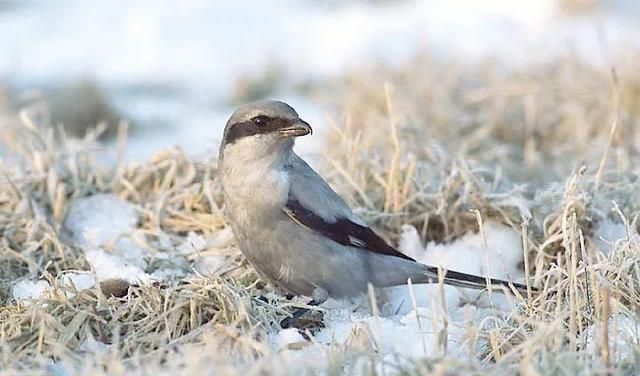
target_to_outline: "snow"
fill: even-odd
[[[356,1],[334,6],[324,6],[297,0],[288,0],[275,3],[259,1],[232,2],[184,1],[159,8],[154,0],[139,1],[125,5],[108,2],[88,3],[81,0],[68,0],[53,5],[41,0],[17,9],[11,17],[5,17],[0,25],[0,42],[8,53],[0,57],[0,73],[16,72],[27,77],[44,79],[89,75],[108,82],[144,81],[171,86],[174,82],[186,82],[188,87],[213,88],[229,93],[234,80],[244,75],[261,72],[274,63],[299,76],[335,75],[372,58],[391,62],[403,59],[428,46],[462,55],[468,59],[495,54],[512,60],[516,51],[524,60],[540,40],[551,43],[545,54],[565,48],[568,37],[582,49],[593,48],[588,38],[596,38],[588,19],[561,19],[554,1],[545,0],[529,3],[495,0],[480,2],[468,0],[407,1],[377,6]],[[600,15],[605,36],[615,42],[626,42],[630,34],[620,35],[638,28],[630,15],[602,11]]]
[[[294,348],[302,344],[306,344],[306,340],[304,338],[297,329],[293,328],[287,328],[289,329],[284,329],[277,333],[277,343],[276,345],[278,349],[290,348]]]
[[[64,224],[67,229],[72,232],[76,240],[83,245],[90,246],[99,246],[108,244],[133,231],[138,221],[138,211],[135,206],[126,201],[119,199],[115,194],[96,194],[74,201],[71,205]]]
[[[609,329],[607,338],[612,356],[612,361],[617,362],[623,359],[629,359],[634,355],[632,350],[640,338],[640,329],[637,318],[630,317],[629,315],[623,313],[619,313],[611,316],[608,321],[608,325]],[[596,322],[588,327],[585,333],[585,338],[587,342],[587,349],[596,353],[601,348],[603,339],[602,336],[602,322]]]
[[[139,220],[139,211],[134,205],[112,194],[97,194],[75,200],[71,205],[64,223],[65,228],[71,232],[74,238],[85,249],[85,256],[94,271],[97,280],[103,280],[117,278],[133,283],[147,282],[152,278],[144,271],[147,266],[145,259],[147,251],[136,243],[132,238]]]
[[[87,261],[91,267],[93,275],[67,276],[78,286],[93,286],[95,282],[113,279],[120,279],[134,284],[174,280],[185,276],[189,268],[189,260],[193,259],[193,267],[199,274],[210,275],[219,272],[228,264],[227,256],[215,252],[230,247],[233,243],[233,235],[230,229],[226,228],[206,237],[191,231],[175,248],[169,235],[161,233],[157,243],[151,244],[142,231],[137,228],[139,220],[139,209],[134,205],[112,194],[97,194],[77,199],[71,205],[64,226],[83,250]],[[161,269],[149,270],[151,259],[166,261]]]
[[[23,280],[16,283],[13,287],[12,292],[13,298],[17,301],[25,301],[44,297],[53,290],[49,282],[42,280],[37,281]],[[95,286],[95,280],[91,274],[79,272],[69,272],[64,273],[60,281],[63,285],[68,286],[73,285],[77,291],[91,288]],[[65,291],[66,296],[70,298],[74,295],[72,291]]]
[[[225,256],[211,255],[199,257],[195,262],[194,269],[199,273],[203,275],[213,275],[222,270],[227,263],[227,259]]]
[[[96,283],[95,279],[92,275],[88,273],[71,272],[69,273],[65,273],[62,278],[62,283],[66,285],[70,285],[74,286],[76,290],[80,291],[85,289],[89,289],[94,287]]]
[[[615,248],[618,241],[627,237],[627,232],[624,224],[620,221],[614,221],[610,218],[606,218],[596,224],[593,237],[594,242],[598,249],[608,256]]]
[[[425,264],[441,267],[445,269],[518,282],[524,282],[525,275],[522,267],[523,257],[522,242],[518,232],[506,226],[490,222],[485,224],[485,235],[487,243],[486,254],[483,246],[482,236],[477,233],[469,233],[450,243],[444,244],[439,244],[432,242],[423,246],[417,230],[411,226],[405,225],[399,244],[399,250]],[[513,302],[509,297],[499,293],[494,293],[490,300],[486,291],[481,291],[455,288],[450,286],[444,286],[445,298],[447,307],[454,307],[470,302],[482,307],[494,306],[506,310],[513,306]],[[432,305],[440,287],[435,285],[413,285],[413,291],[416,298],[418,307],[428,307]],[[404,312],[411,308],[411,297],[409,291],[406,287],[391,288],[390,302],[394,309]]]
[[[610,51],[640,46],[640,23],[634,20],[640,8],[633,4],[597,11],[596,17],[560,17],[552,0],[526,2],[454,0],[412,0],[382,5],[359,2],[330,6],[292,0],[277,2],[210,2],[193,0],[162,6],[151,0],[124,3],[68,0],[57,3],[34,1],[0,16],[0,79],[25,90],[85,78],[97,80],[124,113],[138,121],[142,129],[129,140],[128,158],[143,159],[167,146],[177,144],[190,154],[215,155],[225,122],[233,109],[228,105],[233,86],[239,78],[260,74],[273,65],[284,71],[273,96],[291,103],[319,134],[299,139],[297,147],[304,154],[320,152],[326,120],[315,102],[292,89],[293,83],[336,76],[375,63],[400,64],[421,51],[470,63],[493,56],[511,65],[550,59],[571,47],[583,61],[607,65]],[[444,302],[438,285],[414,285],[411,290],[406,285],[381,292],[381,316],[373,316],[366,301],[324,303],[325,325],[308,345],[297,329],[286,329],[270,334],[274,350],[291,352],[292,358],[326,362],[329,347],[336,345],[376,351],[392,364],[396,353],[409,357],[447,355],[462,358],[481,345],[469,337],[469,328],[477,328],[486,317],[508,315],[514,303],[508,296],[444,286]],[[135,283],[178,278],[185,272],[177,267],[147,271],[151,251],[144,246],[146,240],[137,228],[140,212],[136,206],[111,194],[98,194],[74,200],[63,225],[82,248],[93,271],[66,273],[62,280],[80,290],[93,287],[97,281],[116,278]],[[421,262],[457,271],[523,282],[522,243],[518,232],[499,223],[485,224],[486,248],[481,235],[470,233],[448,244],[423,243],[416,228],[405,224],[398,249]],[[223,255],[207,253],[211,249],[223,249],[233,244],[233,235],[228,228],[209,238],[192,232],[175,249],[170,236],[160,237],[159,246],[166,251],[152,257],[185,258],[194,255],[194,270],[206,275],[218,272],[228,259]],[[596,226],[594,242],[606,254],[625,236],[624,225],[606,219]],[[11,289],[15,301],[37,299],[52,288],[47,281],[21,280]],[[624,336],[637,330],[635,320],[622,316],[611,319],[615,349],[624,349]],[[86,342],[82,349],[92,352],[108,351],[101,342]],[[590,344],[597,343],[598,328],[592,325],[587,332]]]
[[[97,279],[101,281],[112,279],[120,279],[125,280],[131,283],[149,282],[151,277],[140,268],[125,261],[120,257],[114,255],[108,254],[104,251],[100,249],[94,249],[86,252],[86,258],[94,271]]]
[[[509,279],[521,283],[524,279],[524,271],[519,267],[523,260],[522,240],[519,233],[507,226],[491,222],[486,224],[484,229],[487,245],[488,259],[482,245],[483,241],[481,235],[477,233],[465,235],[449,244],[441,244],[429,243],[423,252],[423,257],[418,256],[418,261],[428,264],[445,266],[449,269],[479,275],[487,275],[494,278]]]
[[[183,243],[176,248],[181,253],[186,254],[190,254],[194,252],[198,252],[203,251],[207,243],[204,237],[200,235],[196,235],[193,231],[189,232],[187,237]]]
[[[183,253],[187,254],[196,252],[196,256],[194,262],[194,268],[199,274],[206,275],[213,275],[222,271],[228,264],[228,257],[220,254],[212,254],[209,252],[205,254],[200,252],[206,248],[212,250],[222,250],[232,246],[234,243],[234,238],[233,233],[229,227],[227,227],[215,233],[211,238],[205,240],[202,236],[197,236],[191,232],[184,243],[178,247]],[[193,249],[197,247],[199,249]]]
[[[45,293],[49,292],[51,288],[50,284],[46,281],[41,280],[37,281],[23,280],[18,282],[13,286],[12,291],[13,298],[17,301],[22,301],[26,300],[37,299],[44,296]]]
[[[210,240],[209,245],[210,247],[219,248],[223,248],[228,247],[235,243],[235,239],[233,233],[230,227],[225,227],[225,228],[215,233],[213,238]]]
[[[90,334],[89,334],[86,340],[82,343],[80,347],[80,351],[96,354],[104,355],[108,354],[111,349],[111,345],[109,345],[97,340]]]
[[[279,351],[288,350],[287,364],[293,368],[303,364],[307,367],[323,368],[330,364],[333,351],[337,350],[346,353],[372,354],[383,359],[386,366],[393,370],[395,366],[406,365],[409,360],[427,356],[436,357],[444,355],[460,359],[468,359],[470,351],[479,351],[484,342],[476,340],[474,333],[483,318],[497,315],[495,311],[481,309],[468,305],[444,315],[437,310],[422,308],[403,315],[373,316],[365,309],[355,309],[351,306],[340,309],[326,309],[324,322],[326,327],[314,335],[312,341],[305,344],[302,337],[292,329],[282,330],[272,335],[271,342],[274,349]],[[443,324],[446,316],[447,325]]]

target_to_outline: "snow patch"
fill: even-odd
[[[62,279],[62,283],[66,285],[72,285],[79,291],[87,289],[93,288],[96,284],[95,278],[91,275],[87,273],[75,273],[67,273],[63,275]]]
[[[287,328],[289,329],[284,329],[278,332],[277,336],[276,345],[278,349],[293,349],[301,347],[299,346],[304,346],[307,342],[297,329],[293,328]]]
[[[633,349],[637,344],[640,337],[640,326],[637,319],[622,313],[610,316],[608,324],[609,329],[607,337],[611,351],[613,361],[619,361],[633,356]],[[600,322],[596,322],[588,327],[585,333],[587,344],[587,349],[595,354],[600,348],[603,340],[602,335],[602,326]]]
[[[235,239],[232,231],[230,227],[225,227],[225,228],[217,232],[210,242],[210,247],[219,248],[224,248],[228,247],[232,245]]]
[[[523,65],[564,55],[569,47],[580,59],[609,66],[612,52],[639,46],[638,6],[629,1],[627,6],[608,4],[600,6],[593,13],[578,17],[563,17],[555,0],[541,0],[533,2],[452,0],[413,0],[383,3],[354,1],[334,3],[288,0],[273,3],[262,1],[236,2],[189,0],[158,8],[156,1],[144,0],[129,4],[125,13],[118,2],[94,2],[67,0],[58,2],[32,1],[0,22],[0,43],[5,53],[0,54],[0,77],[21,88],[44,87],[85,78],[94,79],[102,86],[118,108],[146,129],[129,139],[128,157],[143,160],[158,150],[177,144],[191,154],[202,154],[216,148],[231,109],[219,104],[228,103],[239,81],[262,78],[271,68],[282,74],[272,95],[290,103],[321,132],[324,117],[312,115],[303,107],[306,100],[291,87],[293,83],[321,80],[379,64],[399,65],[425,50],[435,57],[472,63],[496,57],[507,65]],[[318,138],[301,138],[304,151]],[[261,25],[258,33],[245,25]],[[124,55],[128,59],[113,59]]]
[[[105,251],[96,248],[86,252],[85,256],[95,273],[97,280],[120,279],[133,283],[148,282],[153,278],[137,266],[127,262],[120,257],[105,252]]]
[[[194,267],[197,272],[203,275],[211,275],[216,273],[222,270],[227,263],[227,257],[223,256],[212,255],[208,256],[199,257],[195,262]]]
[[[206,239],[206,245],[202,243],[202,237],[189,239],[193,235],[190,233],[186,242],[180,247],[185,246],[185,248],[194,250],[195,246],[199,246],[198,254],[194,262],[194,269],[199,273],[203,275],[213,275],[223,270],[226,265],[228,265],[228,257],[223,255],[207,253],[200,254],[199,252],[206,248],[211,250],[228,248],[234,243],[234,236],[232,230],[228,227],[227,227],[215,233],[215,235],[210,238]]]
[[[624,239],[627,235],[626,229],[624,223],[607,218],[597,223],[594,231],[593,240],[598,249],[608,256],[615,248],[616,244],[619,240]]]
[[[184,242],[177,247],[177,249],[181,254],[186,255],[199,252],[205,249],[207,243],[204,237],[196,234],[192,230],[188,235]]]
[[[75,239],[83,246],[103,246],[114,242],[120,237],[134,231],[138,221],[138,210],[134,205],[124,200],[113,194],[97,194],[86,197],[77,200],[72,203],[64,223],[64,226],[73,234]]]
[[[468,234],[449,244],[437,244],[433,242],[429,243],[423,252],[423,256],[417,258],[419,262],[437,266],[441,266],[449,270],[454,270],[484,276],[503,279],[510,279],[517,282],[522,282],[525,276],[521,266],[523,259],[522,243],[520,234],[509,227],[492,222],[486,224],[484,229],[487,245],[486,250],[483,245],[482,235],[478,233]]]
[[[76,200],[72,203],[64,223],[65,228],[71,232],[74,238],[85,251],[85,256],[95,274],[96,279],[100,281],[113,278],[122,279],[132,283],[148,282],[153,278],[145,272],[147,265],[146,259],[148,250],[139,245],[145,239],[136,239],[136,236],[144,237],[135,233],[139,218],[139,211],[137,207],[113,194],[97,194]]]
[[[97,340],[90,334],[89,334],[85,341],[80,345],[80,351],[100,355],[105,355],[109,353],[111,349],[111,345],[109,345]]]
[[[42,297],[51,290],[50,284],[46,281],[42,280],[36,281],[27,280],[23,280],[16,283],[13,287],[12,292],[13,298],[17,301],[21,301],[35,299]]]
[[[478,233],[470,233],[450,243],[442,244],[431,242],[423,246],[417,230],[412,226],[404,225],[402,235],[399,244],[399,250],[424,264],[441,267],[447,270],[457,271],[482,276],[486,276],[523,283],[525,277],[522,266],[523,254],[521,238],[519,233],[505,225],[489,222],[484,227],[487,244],[486,251],[483,245],[482,235]],[[513,306],[513,301],[510,296],[499,293],[493,293],[490,299],[487,292],[448,286],[443,286],[444,292],[444,304],[449,309],[469,302],[481,307],[492,307],[506,310]],[[443,304],[440,300],[439,293],[440,286],[433,284],[413,285],[412,290],[416,299],[417,307],[430,307]],[[389,302],[394,310],[405,313],[414,308],[412,304],[411,292],[407,286],[400,286],[389,289]]]

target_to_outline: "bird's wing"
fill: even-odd
[[[361,220],[318,174],[302,160],[298,158],[290,166],[290,189],[284,212],[295,222],[344,246],[353,247],[383,255],[396,257],[415,262],[411,257],[403,254],[388,244]],[[445,271],[444,283],[455,286],[479,289],[486,289],[486,278],[454,271]],[[433,266],[423,265],[425,274],[425,281],[437,282],[438,268]],[[523,292],[528,290],[525,285],[510,282],[491,278],[491,283],[495,285],[512,286]],[[531,288],[534,293],[538,289]]]
[[[284,211],[290,218],[300,225],[312,230],[342,245],[361,249],[384,255],[397,257],[413,261],[413,259],[403,254],[388,244],[361,220],[319,175],[302,160],[298,158],[290,167],[290,190]]]

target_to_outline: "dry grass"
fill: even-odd
[[[621,314],[636,320],[640,306],[640,247],[637,218],[640,207],[639,167],[640,137],[640,74],[631,68],[640,62],[640,55],[629,53],[615,72],[587,67],[570,58],[547,65],[506,71],[493,64],[474,68],[438,63],[422,57],[400,70],[377,70],[373,76],[358,72],[330,88],[344,93],[337,116],[329,119],[336,128],[329,140],[324,174],[363,216],[392,241],[396,241],[402,224],[414,224],[425,240],[450,241],[490,220],[504,223],[523,233],[526,257],[523,267],[542,292],[523,297],[512,315],[468,331],[486,346],[467,361],[445,357],[420,359],[389,370],[404,374],[475,374],[636,373],[640,368],[638,336],[622,345],[614,334],[617,321],[607,319]],[[228,256],[224,271],[208,277],[194,275],[162,285],[131,287],[123,298],[112,297],[99,288],[76,292],[62,281],[65,270],[88,270],[82,250],[72,244],[62,222],[72,200],[99,192],[112,192],[142,207],[140,228],[150,249],[161,251],[160,237],[167,235],[177,245],[190,230],[210,236],[226,227],[214,162],[194,162],[177,150],[165,150],[144,164],[105,166],[94,159],[96,133],[88,134],[82,142],[54,137],[54,131],[38,124],[26,111],[22,117],[8,115],[0,120],[11,130],[2,134],[12,156],[0,162],[0,298],[0,363],[3,374],[31,374],[37,370],[53,372],[62,365],[70,373],[123,374],[127,371],[202,374],[202,370],[227,374],[297,373],[311,370],[311,361],[295,370],[287,368],[289,353],[274,351],[265,338],[292,305],[281,298],[266,303],[254,298],[264,288],[233,246],[205,251]],[[355,340],[328,349],[322,373],[373,373],[382,365],[370,348]],[[30,303],[12,301],[11,288],[16,279],[45,277],[54,288],[46,297]],[[593,242],[594,227],[605,218],[626,224],[627,234],[607,256]],[[113,345],[103,353],[86,349],[92,338]]]

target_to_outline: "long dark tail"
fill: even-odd
[[[376,255],[368,255],[368,261],[370,269],[370,278],[374,286],[381,287],[388,287],[401,285],[405,285],[410,277],[414,284],[431,283],[438,283],[439,268],[414,261],[395,257]],[[487,283],[487,278],[480,276],[444,269],[444,283],[453,286],[469,288],[481,290],[488,288]],[[498,287],[504,286],[507,290],[511,291],[511,286],[525,295],[528,289],[525,285],[498,279],[489,278],[490,283],[494,286],[496,291],[503,291],[503,289]],[[536,288],[531,287],[531,291],[537,291]]]
[[[443,270],[444,274],[444,284],[460,287],[471,288],[480,290],[487,289],[487,281],[488,279],[493,286],[504,286],[510,290],[512,286],[522,293],[527,293],[527,286],[522,284],[493,278],[487,278],[475,275],[449,270]],[[438,283],[438,268],[430,266],[424,265],[427,271],[426,276],[426,283]],[[537,291],[536,288],[531,287],[531,291]],[[496,290],[501,291],[501,288]]]

